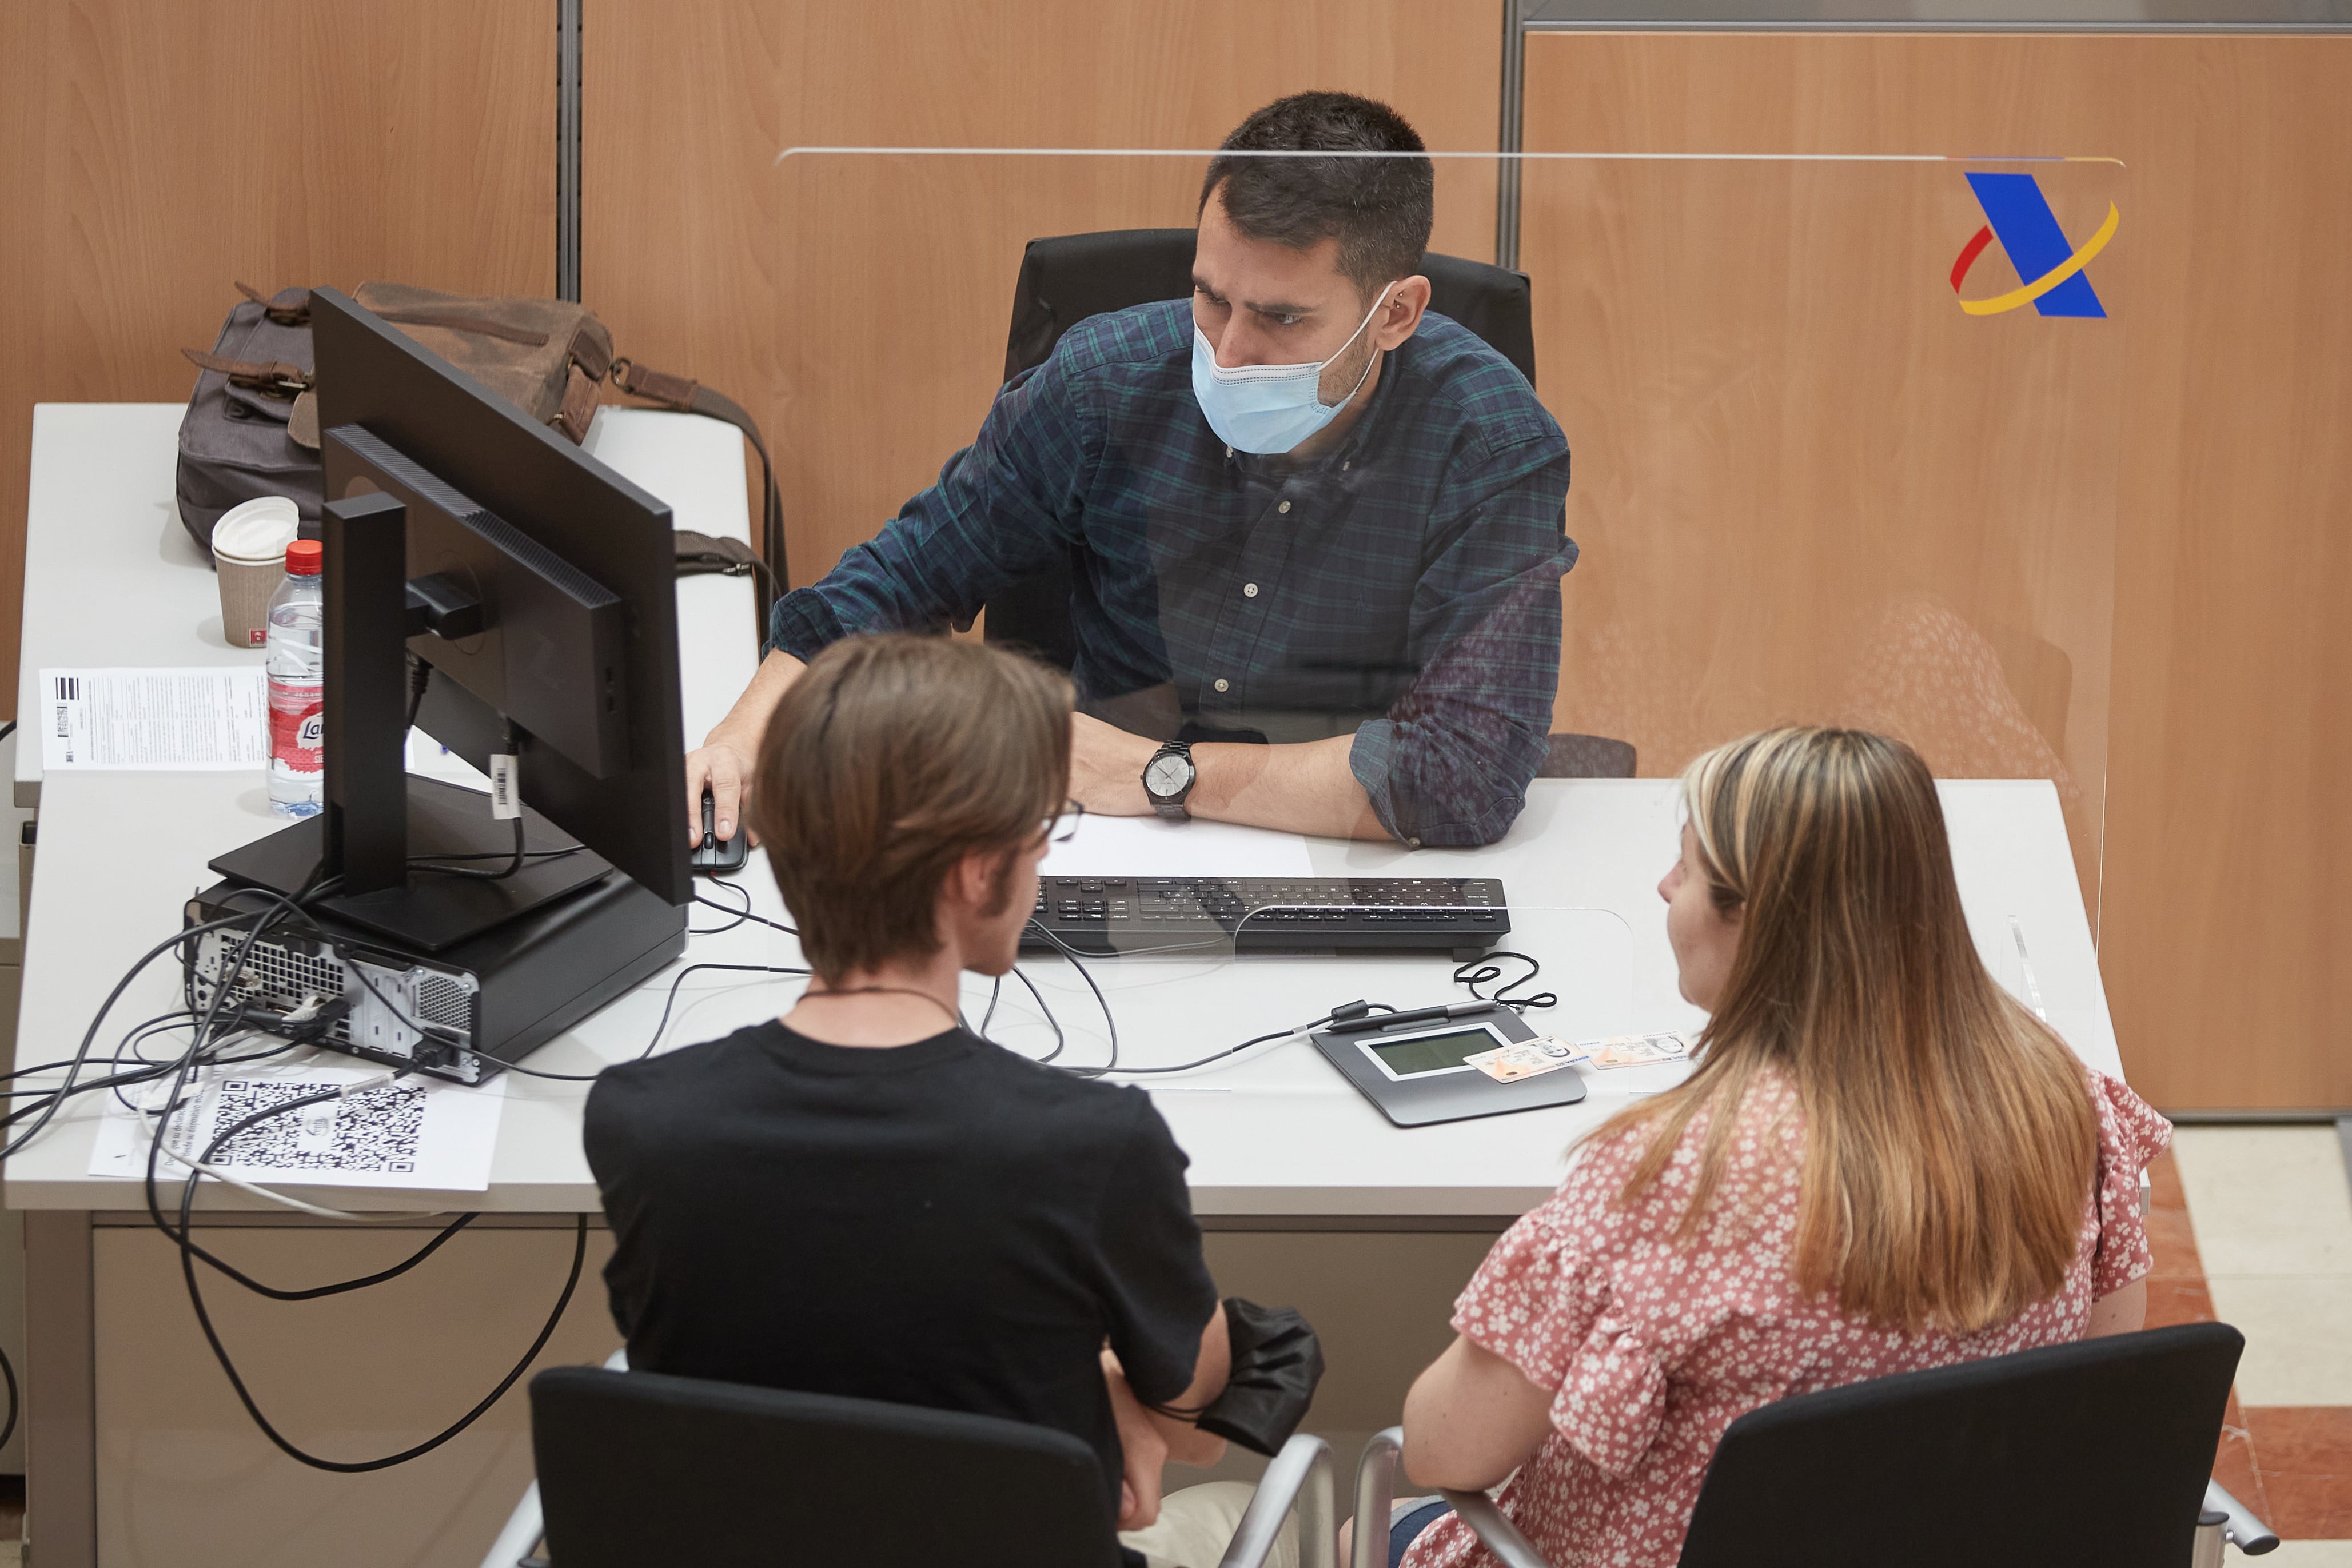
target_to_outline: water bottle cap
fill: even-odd
[[[316,576],[322,572],[322,546],[320,541],[298,539],[287,546],[284,570],[289,576]]]

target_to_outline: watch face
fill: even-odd
[[[1171,797],[1179,793],[1191,784],[1194,768],[1188,758],[1177,754],[1166,753],[1154,757],[1144,772],[1144,781],[1148,791],[1157,796]]]

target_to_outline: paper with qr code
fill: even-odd
[[[1648,1065],[1688,1059],[1689,1044],[1678,1034],[1664,1032],[1615,1037],[1590,1043],[1591,1065],[1602,1070]]]
[[[1499,1048],[1465,1056],[1463,1060],[1499,1082],[1510,1082],[1574,1065],[1588,1059],[1584,1049],[1554,1038],[1540,1037],[1528,1040],[1513,1042]]]
[[[504,1076],[481,1088],[429,1079],[408,1078],[270,1118],[235,1136],[211,1163],[240,1179],[272,1186],[314,1185],[465,1191],[487,1189],[504,1097]],[[308,1061],[272,1071],[258,1065],[209,1070],[184,1094],[183,1105],[171,1118],[165,1150],[193,1156],[209,1145],[215,1134],[258,1112],[322,1090],[383,1079],[383,1070]],[[164,1086],[157,1083],[110,1096],[88,1173],[93,1176],[142,1177],[148,1162],[148,1140],[140,1122],[152,1123],[151,1101],[159,1105]],[[185,1169],[168,1158],[158,1161],[158,1176],[169,1182],[184,1178]]]

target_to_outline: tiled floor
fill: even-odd
[[[2347,1182],[2343,1148],[2333,1127],[2189,1127],[2178,1129],[2172,1153],[2153,1166],[2151,1325],[2217,1318],[2239,1327],[2247,1339],[2215,1475],[2286,1539],[2287,1544],[2268,1560],[2281,1568],[2352,1568],[2352,1182]]]

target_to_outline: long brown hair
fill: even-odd
[[[1908,746],[1865,731],[1789,727],[1755,734],[1701,756],[1684,775],[1685,797],[1701,864],[1717,909],[1740,915],[1736,954],[1690,1078],[1675,1090],[1637,1103],[1598,1132],[1604,1138],[1648,1128],[1651,1139],[1620,1196],[1630,1203],[1657,1180],[1695,1117],[1706,1116],[1706,1133],[1683,1232],[1694,1234],[1720,1180],[1741,1102],[1759,1070],[1777,1066],[1791,1081],[1806,1123],[1793,1274],[1801,1291],[1834,1296],[1844,1314],[1891,1328],[1964,1334],[2006,1321],[2059,1288],[2074,1258],[2095,1168],[2097,1125],[2083,1067],[2056,1036],[2017,1004],[1983,969],[1965,924],[1934,779]]]
[[[938,951],[935,903],[948,872],[968,853],[997,852],[1005,863],[1066,804],[1070,762],[1071,685],[1058,672],[977,643],[896,633],[843,638],[818,654],[784,695],[766,728],[758,757],[753,817],[809,966],[825,982],[898,958]]]

